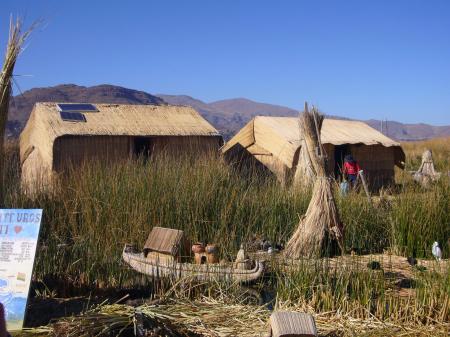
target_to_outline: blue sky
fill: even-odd
[[[46,21],[33,35],[16,68],[16,74],[21,75],[17,80],[22,91],[32,88],[68,83],[90,86],[105,83],[119,85],[153,93],[186,94],[208,102],[228,98],[245,97],[253,100],[300,108],[305,100],[315,104],[325,113],[363,119],[374,118],[413,122],[424,122],[439,125],[450,124],[450,1],[401,0],[391,1],[305,1],[199,0],[185,1],[159,0],[102,1],[68,0],[0,0],[0,47],[5,45],[10,13],[24,16],[28,24],[38,18]]]

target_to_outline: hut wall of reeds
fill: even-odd
[[[197,155],[212,150],[217,151],[222,144],[222,138],[218,131],[190,107],[173,106],[94,104],[98,111],[83,113],[85,121],[66,121],[61,118],[57,103],[36,103],[28,121],[20,137],[20,153],[22,168],[22,185],[29,190],[51,186],[54,175],[71,167],[80,165],[88,160],[98,160],[104,162],[115,162],[143,156],[147,158],[161,154],[173,155],[173,161],[182,153]]]
[[[351,154],[360,164],[372,190],[394,183],[394,166],[403,168],[405,156],[400,144],[362,122],[345,120],[325,119],[323,123],[321,134],[322,142],[327,155],[327,168],[330,175],[339,178],[343,160],[346,154]],[[257,161],[276,176],[278,180],[284,184],[289,185],[302,178],[301,174],[296,173],[297,167],[301,168],[301,160],[300,151],[302,140],[300,132],[298,118],[257,116],[253,119],[223,146],[222,150],[227,161],[241,165],[243,161],[248,161],[250,157]]]

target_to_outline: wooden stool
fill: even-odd
[[[271,328],[270,336],[277,337],[318,337],[315,321],[312,315],[304,313],[292,312],[281,312],[275,312],[271,315],[269,320]]]

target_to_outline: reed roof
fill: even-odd
[[[133,105],[111,104],[94,104],[99,112],[88,112],[84,113],[87,122],[77,122],[63,121],[60,116],[57,103],[36,103],[33,111],[34,119],[39,120],[48,133],[52,133],[56,136],[65,135],[127,135],[144,136],[149,135],[178,136],[205,135],[203,136],[219,135],[218,131],[202,117],[193,108],[181,106],[157,105]]]
[[[168,254],[174,256],[178,254],[184,239],[184,232],[180,230],[166,228],[160,227],[154,227],[149,235],[145,244],[144,249],[161,253]]]

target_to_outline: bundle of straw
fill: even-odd
[[[164,306],[164,312],[171,317],[173,321],[199,336],[212,337],[228,337],[235,336],[246,337],[265,336],[268,329],[268,321],[270,314],[266,307],[247,305],[240,303],[228,303],[210,298],[204,298],[200,301],[196,301],[176,300],[169,304]],[[145,314],[147,310],[154,310],[150,307],[141,309]]]
[[[22,337],[59,336],[69,337],[82,336],[144,336],[229,337],[236,336],[245,337],[266,336],[269,329],[268,320],[271,313],[266,307],[227,303],[209,298],[194,301],[182,300],[171,300],[167,303],[159,305],[144,305],[137,307],[122,305],[102,305],[81,315],[62,319],[57,322],[45,327],[26,329],[15,336]],[[342,313],[338,311],[331,311],[319,313],[305,303],[285,301],[276,303],[277,310],[309,313],[314,316],[320,336],[339,336],[343,337],[358,336],[448,336],[450,325],[447,321],[440,322],[433,320],[426,322],[417,321],[412,317],[405,321],[389,317],[383,321],[378,319],[364,306],[355,309],[367,311],[368,318],[358,318],[352,313]],[[139,327],[140,315],[142,315],[143,331]]]
[[[314,257],[334,254],[339,247],[343,251],[343,231],[333,194],[332,184],[327,176],[326,167],[326,155],[320,139],[320,133],[323,121],[323,117],[314,107],[310,113],[307,104],[305,104],[305,110],[300,117],[300,130],[303,137],[303,145],[306,147],[310,170],[314,173],[315,179],[312,196],[311,200],[305,215],[301,220],[297,229],[287,244],[285,252],[286,256],[290,258],[298,258],[302,256],[310,257]]]
[[[309,188],[313,186],[317,176],[326,176],[325,167],[325,153],[320,140],[320,132],[323,121],[323,116],[321,115],[313,108],[312,113],[309,113],[307,103],[305,103],[305,112],[299,116],[299,132],[301,141],[301,145],[298,164],[294,179],[295,179],[295,184],[305,188]]]
[[[3,206],[3,192],[4,160],[4,140],[6,125],[8,117],[9,103],[12,91],[12,78],[15,64],[26,40],[31,32],[32,28],[23,33],[22,32],[22,21],[18,18],[14,24],[12,17],[11,16],[10,25],[9,37],[6,50],[5,57],[0,77],[0,206]]]
[[[154,306],[149,306],[133,307],[119,304],[107,305],[102,304],[81,314],[75,316],[63,318],[45,327],[25,329],[18,335],[22,337],[31,336],[42,336],[87,337],[96,336],[100,337],[115,336],[135,336],[142,337],[146,336],[183,337],[191,337],[197,335],[186,329],[182,324],[177,324],[173,322],[173,317],[165,313],[164,307]]]
[[[265,307],[237,304],[227,304],[211,299],[203,299],[202,301],[172,300],[165,304],[153,305],[143,305],[136,307],[116,304],[112,305],[101,305],[82,314],[76,316],[64,318],[45,327],[26,329],[19,333],[19,337],[43,336],[86,337],[93,336],[103,337],[112,336],[132,336],[196,337],[200,336],[217,337],[239,336],[244,337],[263,336],[267,330],[267,321],[270,314]]]

